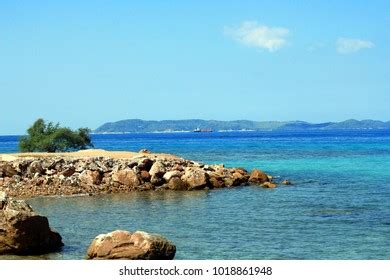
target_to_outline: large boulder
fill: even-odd
[[[262,184],[266,182],[269,182],[269,178],[268,178],[267,174],[262,171],[258,169],[254,169],[251,174],[249,180],[249,182],[257,184]]]
[[[187,190],[188,187],[186,183],[182,181],[179,177],[171,177],[167,184],[166,183],[166,188],[170,189],[171,190],[182,191]]]
[[[176,250],[176,246],[170,241],[160,235],[145,233],[147,232],[139,231],[133,233],[121,230],[117,230],[109,233],[98,235],[92,242],[87,252],[87,259],[118,259],[141,260],[171,260],[174,258]]]
[[[159,161],[156,161],[152,166],[150,170],[149,169],[149,173],[152,177],[154,176],[159,177],[163,177],[163,176],[166,171],[166,167],[164,163]]]
[[[79,177],[81,182],[85,184],[90,186],[93,185],[98,185],[100,184],[102,180],[102,176],[99,171],[93,170],[95,171],[89,170],[84,170],[80,175]]]
[[[51,230],[49,226],[48,219],[35,213],[31,207],[24,200],[15,200],[8,197],[4,192],[0,192],[0,254],[11,254],[24,255],[28,254],[33,255],[57,251],[63,246],[62,239],[59,233]]]
[[[183,174],[183,173],[177,170],[174,170],[166,172],[163,176],[164,180],[167,181],[167,182],[171,180],[171,178],[175,177],[179,177],[180,178]]]
[[[201,189],[205,188],[208,184],[208,179],[209,175],[203,170],[201,168],[193,167],[189,167],[191,168],[186,168],[184,175],[181,177],[182,181],[186,182],[188,186],[188,190],[194,190]]]
[[[120,170],[112,174],[112,178],[114,182],[117,182],[123,185],[136,187],[140,185],[140,181],[136,173],[131,169],[127,168],[127,169]]]
[[[151,176],[151,180],[150,178],[151,183],[157,186],[161,185],[165,182],[164,181],[163,177],[166,171],[166,167],[164,163],[159,161],[156,161],[152,166],[150,170],[149,169],[149,173]]]

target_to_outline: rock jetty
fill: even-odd
[[[48,219],[35,213],[31,207],[23,200],[17,200],[8,197],[6,193],[0,191],[0,254],[29,255],[34,255],[58,251],[63,245],[61,235],[50,229]]]
[[[171,260],[174,258],[176,251],[176,246],[170,241],[159,235],[151,234],[141,231],[137,231],[133,233],[121,230],[117,230],[109,233],[98,235],[92,242],[87,252],[87,259],[118,259],[141,260]]]
[[[54,154],[32,154],[0,155],[0,189],[15,197],[27,197],[51,195],[67,195],[113,193],[121,193],[135,191],[156,191],[165,190],[186,191],[232,187],[250,184],[257,184],[269,189],[277,186],[272,182],[272,177],[257,169],[250,173],[242,168],[227,168],[222,165],[209,165],[165,154],[153,154],[146,150],[139,153],[133,153],[109,152],[101,150],[91,150],[72,153]]]

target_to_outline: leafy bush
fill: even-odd
[[[27,131],[28,135],[20,137],[19,146],[21,152],[48,152],[52,153],[57,152],[63,152],[75,150],[85,149],[88,147],[93,147],[89,133],[91,131],[87,128],[80,128],[74,131],[68,128],[60,127],[59,123],[55,124],[51,122],[47,123],[47,125],[43,119],[38,119]]]

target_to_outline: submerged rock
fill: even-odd
[[[261,186],[264,188],[276,188],[277,186],[276,184],[269,182],[265,182],[260,185]]]
[[[176,251],[176,246],[170,241],[160,235],[145,233],[147,232],[139,231],[133,233],[121,230],[117,230],[110,233],[98,235],[92,242],[87,252],[87,259],[118,259],[141,260],[171,260],[174,258]]]
[[[0,192],[0,254],[11,254],[24,255],[29,254],[33,255],[57,251],[63,246],[62,239],[59,233],[51,230],[49,226],[48,219],[35,213],[31,207],[23,200],[15,200],[7,196],[4,192]]]
[[[283,180],[281,183],[281,184],[286,185],[291,185],[292,183],[288,180]]]

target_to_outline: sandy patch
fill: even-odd
[[[156,153],[143,153],[127,151],[108,151],[101,149],[88,149],[86,150],[81,150],[76,152],[56,153],[24,153],[4,154],[0,154],[0,160],[5,161],[11,161],[15,160],[19,158],[43,158],[58,157],[81,158],[86,157],[84,158],[95,157],[106,157],[111,158],[122,159],[138,157],[145,156],[150,158],[173,159],[179,159],[179,157],[170,154]]]

